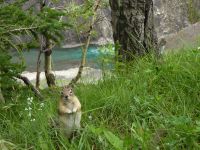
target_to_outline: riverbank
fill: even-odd
[[[56,78],[56,82],[57,86],[62,86],[68,83],[77,75],[78,71],[78,67],[74,68],[71,68],[66,70],[54,71],[53,72]],[[82,77],[80,81],[80,82],[87,83],[97,83],[95,82],[101,79],[102,79],[102,73],[101,69],[96,69],[89,67],[85,67],[83,70]],[[27,77],[35,86],[36,76],[36,72],[32,72],[26,71],[22,73],[23,74],[21,75]],[[41,84],[41,88],[43,88],[47,87],[46,81],[45,78],[45,73],[43,72],[41,72],[40,76]]]

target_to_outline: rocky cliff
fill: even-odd
[[[155,16],[154,21],[155,19],[155,25],[158,37],[164,36],[178,31],[185,27],[186,27],[190,25],[188,17],[187,5],[186,0],[154,0],[154,12]]]
[[[98,11],[97,19],[98,18],[101,20],[96,23],[94,29],[96,33],[96,36],[93,36],[91,42],[91,44],[103,45],[110,42],[112,43],[113,42],[112,33],[112,29],[110,19],[111,21],[111,12],[109,8],[107,9],[103,9]],[[84,35],[80,35],[79,34],[80,38],[78,38],[78,36],[75,31],[70,30],[72,31],[66,31],[65,34],[65,40],[63,44],[63,48],[64,46],[65,48],[77,46],[81,44],[81,42],[84,42],[84,40],[79,41],[81,40],[80,39],[84,39]]]
[[[192,9],[198,10],[200,15],[200,0],[154,0],[154,12],[155,16],[154,17],[155,25],[157,33],[159,39],[166,36],[170,34],[173,34],[181,30],[186,27],[190,26],[191,25],[190,18],[190,13],[189,9],[192,5]],[[112,40],[112,28],[110,22],[110,17],[111,19],[110,13],[110,9],[108,8],[107,10],[103,10],[99,11],[99,15],[102,16],[103,20],[96,26],[96,30],[98,34],[97,38],[93,38],[93,42],[101,44]],[[73,32],[69,31],[67,33],[68,35],[64,45],[66,46],[70,44],[70,45],[74,43],[79,43],[75,37],[76,36]],[[78,0],[79,2],[82,0]]]
[[[164,37],[170,34],[174,34],[186,27],[190,26],[192,22],[200,18],[200,0],[154,0],[154,17],[155,25],[157,33],[159,39]],[[103,9],[99,11],[98,12],[98,16],[102,20],[96,24],[95,28],[97,35],[97,36],[92,38],[92,43],[95,44],[104,44],[108,42],[112,42],[112,29],[110,21],[111,19],[111,13],[109,8],[105,9]],[[70,47],[77,46],[81,44],[76,32],[72,31],[66,31],[65,34],[65,40],[63,43],[63,47]],[[63,3],[68,3],[72,0],[61,0],[59,5],[63,5]],[[29,4],[25,5],[28,6],[31,4],[35,4],[36,0],[29,0]],[[85,0],[73,0],[78,3],[76,4],[80,4]],[[195,19],[192,21],[190,20]]]

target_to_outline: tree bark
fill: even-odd
[[[50,39],[49,41],[48,37],[44,36],[46,35],[45,34],[41,35],[42,39],[41,37],[42,48],[42,52],[44,52],[44,67],[46,79],[48,87],[56,86],[55,85],[55,77],[53,73],[52,72],[52,60],[51,62],[52,58],[51,60],[52,49]],[[40,7],[41,12],[42,10],[47,5],[48,0],[43,0],[42,2],[41,0]],[[39,74],[41,73],[38,73],[38,80],[39,78]]]
[[[0,103],[5,103],[5,99],[4,98],[1,90],[1,86],[0,89]]]
[[[40,47],[37,60],[36,73],[36,87],[39,91],[40,83],[40,72],[41,74],[40,69],[41,60],[41,56],[43,49],[43,37],[41,34],[39,39],[40,41]]]
[[[119,58],[121,61],[125,62],[133,60],[135,56],[141,56],[152,51],[156,52],[157,56],[158,54],[157,42],[157,38],[154,27],[153,8],[153,1],[151,0],[110,0],[110,4],[112,11],[112,18],[113,36],[115,43],[120,45],[119,49],[117,50]]]
[[[37,64],[36,71],[37,69],[36,74],[36,88],[39,89],[40,85],[40,72],[41,74],[40,69],[40,65],[41,61],[40,58],[41,54],[41,50],[39,50],[38,59],[37,60]]]
[[[51,57],[52,51],[51,47],[50,42],[47,38],[44,39],[46,39],[45,41],[46,45],[44,54],[45,58],[45,67],[44,65],[46,80],[49,87],[55,86],[55,77],[52,71],[52,63],[51,59],[52,61]]]
[[[1,86],[1,82],[0,84],[0,103],[5,103],[5,101],[4,97],[2,93]],[[1,75],[1,70],[0,73]]]

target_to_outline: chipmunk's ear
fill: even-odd
[[[68,88],[72,88],[73,89],[74,88],[74,84],[70,83],[72,84],[68,84],[67,86]]]

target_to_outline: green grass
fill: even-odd
[[[46,89],[42,92],[46,97],[45,101],[41,102],[34,98],[33,103],[30,104],[31,109],[31,117],[27,116],[30,114],[24,109],[28,107],[27,98],[32,96],[32,92],[24,88],[20,89],[13,96],[9,103],[1,107],[0,122],[0,147],[3,145],[15,149],[55,149],[55,145],[59,145],[63,149],[70,149],[75,150],[80,149],[87,150],[94,149],[98,150],[127,149],[127,150],[134,149],[200,149],[200,51],[191,50],[191,51],[167,55],[163,58],[162,62],[157,62],[150,57],[146,57],[137,61],[120,72],[113,72],[112,76],[105,76],[104,80],[100,81],[96,84],[78,85],[75,89],[76,94],[79,98],[82,104],[82,128],[79,135],[75,138],[70,143],[61,136],[55,129],[51,128],[49,122],[50,118],[56,118],[57,106],[57,102],[59,98],[59,88],[50,89]],[[45,103],[41,110],[41,103]],[[34,117],[35,121],[31,121]]]

